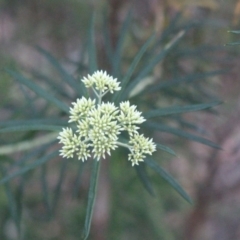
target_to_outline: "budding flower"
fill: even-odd
[[[105,72],[101,71],[97,71],[92,75],[88,75],[88,78],[84,77],[84,78],[82,81],[85,85],[87,88],[92,87],[101,92],[110,91],[112,94],[113,92],[114,91],[118,91],[122,88],[120,87],[119,86],[119,82],[117,82],[117,79],[112,79],[114,78],[110,76]]]
[[[95,99],[87,99],[84,97],[80,98],[82,99],[77,99],[77,101],[72,103],[73,107],[74,108],[70,108],[70,118],[69,122],[72,122],[80,120],[80,118],[84,118],[88,113],[95,105]]]
[[[63,128],[58,137],[59,143],[64,144],[60,151],[60,155],[66,158],[73,158],[75,154],[78,159],[83,161],[92,156],[98,160],[101,158],[105,158],[106,154],[110,155],[112,150],[115,150],[117,147],[122,146],[126,147],[131,151],[127,158],[132,162],[132,166],[137,165],[145,158],[146,154],[152,154],[152,152],[156,151],[156,146],[151,139],[146,138],[138,133],[138,125],[144,122],[146,120],[141,116],[141,112],[137,111],[135,105],[130,105],[129,101],[120,103],[119,108],[110,102],[102,102],[102,98],[107,92],[120,91],[119,83],[105,72],[101,71],[97,71],[92,75],[90,75],[82,80],[86,87],[92,87],[98,98],[98,104],[96,100],[91,98],[87,99],[83,97],[72,103],[73,107],[70,110],[70,116],[69,121],[74,123],[76,127],[70,128],[71,127]],[[119,136],[122,131],[127,131],[130,137],[129,144],[125,144],[118,141]]]
[[[131,145],[130,149],[131,153],[128,156],[128,158],[131,162],[132,160],[132,166],[137,165],[139,161],[143,161],[143,158],[144,160],[146,154],[152,155],[153,152],[156,151],[156,146],[153,142],[152,139],[145,138],[143,135],[139,135],[139,133],[137,133],[130,137],[130,139],[129,144]]]
[[[129,132],[130,136],[135,133],[136,133],[139,128],[136,124],[140,124],[146,120],[141,116],[141,112],[137,111],[135,105],[130,106],[130,105],[129,101],[127,101],[125,102],[120,103],[120,115],[118,116],[118,120],[122,125],[124,129],[125,130]]]

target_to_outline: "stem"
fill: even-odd
[[[92,88],[93,91],[99,100],[100,97],[98,93],[95,89],[96,88],[92,87]]]
[[[130,146],[127,144],[120,142],[117,141],[117,143],[116,141],[117,145],[125,147],[129,149],[130,150],[131,150]]]
[[[98,105],[100,105],[102,101],[102,95],[99,95],[98,100]]]
[[[110,91],[108,90],[104,92],[100,91],[99,93],[96,91],[94,87],[92,87],[93,91],[97,97],[98,99],[98,104],[101,104],[103,96],[104,96]]]
[[[92,217],[93,211],[94,206],[96,197],[97,190],[97,186],[99,173],[100,165],[100,161],[98,161],[94,159],[92,169],[90,183],[89,191],[88,196],[87,211],[85,221],[83,234],[82,239],[85,240],[87,239],[90,231]]]
[[[101,97],[105,96],[105,95],[110,91],[109,90],[105,91],[104,93],[102,93]]]

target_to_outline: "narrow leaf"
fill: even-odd
[[[240,34],[240,30],[230,30],[227,32],[238,34]]]
[[[68,92],[63,84],[60,84],[60,81],[56,82],[58,81],[52,79],[44,74],[34,70],[32,70],[30,71],[34,78],[36,78],[47,83],[48,85],[49,86],[59,94],[64,97],[70,98],[72,97],[70,93]]]
[[[116,98],[117,100],[121,95],[133,74],[138,64],[147,50],[149,46],[152,42],[155,37],[155,35],[153,35],[153,36],[149,38],[147,42],[144,44],[135,57],[129,68],[122,81],[121,82],[121,87],[122,89],[114,95],[113,99],[114,103]]]
[[[26,181],[26,177],[24,176],[22,176],[19,182],[19,184],[16,190],[15,199],[16,197],[16,203],[19,219],[19,225],[18,227],[19,231],[19,235],[21,235],[21,222],[23,210],[23,197],[26,184],[25,185]]]
[[[134,166],[135,169],[137,173],[140,180],[144,187],[150,195],[155,196],[153,188],[150,180],[147,174],[146,170],[145,165],[141,164],[139,165]]]
[[[153,110],[147,112],[143,114],[144,117],[148,119],[151,118],[164,116],[174,114],[176,114],[188,112],[197,111],[209,108],[220,104],[222,102],[218,101],[214,101],[214,102],[203,104],[199,104],[184,106],[177,106],[165,108]]]
[[[88,47],[89,65],[89,69],[90,75],[98,69],[97,58],[97,52],[95,44],[95,31],[94,26],[95,18],[95,14],[93,14],[90,25],[89,30],[89,42]]]
[[[150,93],[158,91],[163,89],[167,89],[171,87],[175,87],[179,84],[187,83],[191,83],[195,81],[196,81],[221,74],[226,73],[226,71],[224,70],[218,70],[214,71],[211,71],[203,73],[198,73],[190,74],[186,76],[182,77],[179,77],[162,81],[160,83],[150,87],[145,91],[148,93]]]
[[[35,82],[31,81],[20,74],[18,73],[16,73],[10,70],[6,70],[9,74],[21,83],[28,87],[29,88],[33,91],[38,95],[42,97],[46,100],[56,105],[59,109],[63,110],[63,111],[68,113],[69,111],[69,107],[64,103],[59,100],[42,88],[34,83]]]
[[[221,149],[221,147],[209,140],[198,136],[184,131],[176,128],[170,127],[166,125],[162,124],[158,124],[153,122],[147,122],[149,123],[144,123],[144,126],[157,130],[164,132],[167,132],[184,138],[201,143],[208,146],[218,149]]]
[[[144,161],[147,165],[155,171],[165,180],[183,197],[187,202],[192,203],[192,201],[190,197],[188,195],[176,180],[167,172],[155,162],[152,158],[149,157],[144,160]]]
[[[236,42],[227,43],[226,46],[231,46],[240,45],[240,41]]]
[[[161,34],[160,38],[159,39],[155,44],[155,48],[154,46],[153,51],[156,51],[157,47],[158,49],[160,45],[170,37],[168,36],[171,36],[175,31],[176,33],[177,26],[180,21],[181,21],[182,14],[183,13],[179,12],[177,13],[176,13],[172,20],[170,22],[167,28],[165,28]]]
[[[8,204],[11,216],[13,219],[16,225],[19,236],[20,234],[20,217],[18,209],[16,200],[12,190],[9,182],[6,182],[4,185],[5,190],[8,202]],[[5,171],[2,165],[0,169],[2,174],[5,174],[6,170]]]
[[[104,17],[103,22],[103,28],[102,33],[103,31],[104,42],[103,42],[108,60],[111,64],[112,62],[114,57],[112,45],[110,33],[108,17],[106,11],[104,11],[102,15]]]
[[[52,214],[51,215],[51,210],[50,197],[48,184],[47,177],[47,167],[46,165],[42,165],[41,169],[41,173],[40,180],[42,189],[43,197],[43,201],[50,219],[50,218]]]
[[[37,119],[19,120],[12,120],[0,122],[0,127],[9,127],[21,125],[33,125],[42,124],[58,125],[63,126],[67,125],[67,121],[66,120],[62,120],[58,118],[55,119],[51,118],[47,119],[48,118],[44,119]]]
[[[29,171],[45,163],[51,159],[59,155],[59,150],[57,150],[53,152],[36,160],[31,164],[27,165],[23,167],[19,170],[7,176],[0,180],[0,184],[2,184],[7,182],[13,178],[24,174]]]
[[[78,192],[80,188],[81,183],[81,179],[83,171],[85,168],[87,161],[83,162],[80,162],[77,175],[74,185],[72,195],[73,198],[77,197]]]
[[[50,131],[60,131],[62,128],[62,126],[50,125],[32,124],[34,125],[22,125],[9,127],[1,129],[0,128],[0,133],[23,131],[31,131],[35,130]]]
[[[179,116],[177,116],[173,118],[181,125],[181,127],[196,131],[197,132],[204,135],[205,134],[207,134],[207,130],[203,127],[199,126],[194,123],[187,121]]]
[[[36,48],[40,53],[46,57],[46,58],[57,71],[58,72],[60,77],[70,86],[74,89],[81,95],[83,95],[82,89],[81,88],[79,84],[76,80],[76,79],[71,76],[59,63],[49,52],[38,46]]]
[[[122,52],[124,44],[124,42],[126,39],[127,33],[129,29],[130,26],[131,14],[133,12],[129,11],[121,29],[120,32],[118,39],[119,39],[117,43],[116,49],[114,55],[113,62],[113,72],[112,72],[114,76],[119,77],[120,67],[120,65],[122,57]]]
[[[169,52],[180,40],[183,36],[184,35],[184,31],[180,31],[167,45],[163,48],[159,54],[152,59],[149,59],[149,61],[142,70],[137,76],[129,85],[125,90],[122,95],[120,101],[121,101],[127,98],[128,95],[142,79],[144,79],[160,61],[164,59],[164,58]]]
[[[164,145],[157,143],[156,145],[158,149],[162,150],[166,152],[175,156],[176,156],[176,153],[170,148]]]
[[[58,181],[54,190],[54,195],[52,203],[52,214],[54,214],[57,208],[58,201],[60,200],[60,196],[62,187],[66,174],[67,168],[67,164],[68,166],[69,160],[67,159],[63,159],[62,161],[60,170],[59,175]]]
[[[35,158],[36,159],[38,155],[42,154],[43,152],[47,151],[47,149],[51,146],[48,144],[46,144],[40,147],[36,148],[34,148],[34,147],[23,156],[16,161],[13,162],[10,167],[9,170],[11,172],[15,170],[17,168],[25,166],[26,163],[31,160]]]
[[[38,98],[38,96],[31,96],[29,93],[28,89],[26,89],[21,83],[19,88],[25,99],[24,107],[25,109],[23,113],[23,115],[27,116],[29,115],[33,117],[33,118],[37,118],[39,115],[39,109],[36,108],[35,103]]]
[[[87,239],[90,231],[90,229],[92,217],[94,205],[97,191],[97,187],[99,171],[100,167],[100,161],[98,161],[94,159],[93,161],[93,165],[91,174],[90,187],[89,186],[88,200],[86,214],[84,228],[82,236],[82,239],[85,240]]]
[[[11,144],[7,144],[0,147],[0,155],[7,154],[15,153],[21,151],[30,150],[34,148],[42,145],[45,144],[48,146],[52,144],[53,142],[57,140],[57,136],[58,134],[54,132],[54,133],[47,134],[43,136],[40,136],[35,139],[32,139],[19,142]],[[16,163],[18,166],[20,162],[21,164],[21,160],[20,160],[16,162]],[[38,150],[35,151],[38,152]]]

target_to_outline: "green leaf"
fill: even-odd
[[[180,86],[177,90],[177,88],[173,89],[169,88],[164,89],[163,93],[167,95],[166,96],[179,99],[180,100],[186,104],[200,104],[204,98],[197,92],[196,92],[193,94],[187,91],[182,90],[181,92],[180,88]]]
[[[23,103],[24,107],[24,111],[21,111],[23,115],[29,115],[30,112],[30,115],[34,117],[38,117],[39,112],[40,112],[38,108],[38,111],[35,105],[35,103],[38,98],[38,96],[31,96],[29,93],[28,89],[24,88],[24,86],[20,84],[20,86],[19,88],[25,99],[24,98],[25,102]]]
[[[43,81],[45,82],[54,90],[63,97],[70,98],[72,97],[72,94],[67,91],[66,92],[66,88],[62,83],[62,82],[54,80],[44,74],[39,72],[35,70],[31,70],[31,74],[32,74],[34,78],[39,79],[42,83]]]
[[[240,34],[240,30],[231,30],[227,32],[238,34]]]
[[[37,148],[33,147],[30,151],[27,151],[25,155],[18,159],[18,161],[14,161],[14,162],[9,169],[10,171],[14,171],[16,168],[20,168],[27,165],[26,164],[27,162],[32,160],[38,158],[39,155],[40,157],[43,152],[47,152],[50,147],[51,149],[52,144],[50,142],[49,144],[45,144]]]
[[[141,165],[135,165],[134,167],[137,173],[140,180],[144,187],[150,195],[155,196],[153,188],[150,180],[147,174],[146,169],[144,164],[139,164]]]
[[[51,159],[59,155],[59,150],[56,150],[51,153],[40,158],[36,160],[31,164],[27,165],[23,167],[19,170],[7,176],[0,180],[0,184],[6,183],[7,182],[13,178],[24,174],[29,171],[45,163]]]
[[[157,143],[156,145],[158,149],[162,150],[166,152],[175,156],[176,156],[176,153],[170,148],[164,145]]]
[[[92,217],[94,205],[97,191],[97,187],[99,171],[100,167],[100,161],[98,161],[94,159],[93,161],[93,165],[91,174],[90,187],[89,186],[88,200],[86,214],[84,228],[82,236],[82,239],[85,240],[87,239],[90,231],[90,229]]]
[[[142,58],[144,54],[147,50],[149,46],[152,42],[155,37],[155,35],[153,35],[153,36],[149,38],[147,42],[144,44],[135,57],[129,68],[122,81],[121,82],[121,90],[114,95],[113,100],[115,103],[115,100],[119,98],[122,94],[124,92],[125,88],[129,81],[132,76],[132,75],[138,64]]]
[[[162,49],[160,53],[155,56],[154,58],[148,60],[150,61],[146,63],[145,67],[141,70],[137,76],[129,85],[125,90],[122,95],[120,101],[121,101],[127,98],[129,94],[136,86],[140,81],[146,77],[159,62],[163,60],[166,55],[173,49],[183,36],[184,35],[184,31],[180,31],[166,46]]]
[[[23,208],[23,196],[26,184],[25,184],[27,180],[25,176],[22,176],[20,179],[18,186],[16,190],[15,196],[16,200],[16,204],[19,218],[19,236],[21,233],[21,224]]]
[[[147,122],[149,123],[144,123],[143,125],[148,128],[148,127],[150,128],[164,132],[170,133],[187,139],[198,142],[203,144],[217,149],[221,149],[222,148],[213,142],[209,140],[198,136],[184,131],[176,128],[170,127],[166,125],[162,124],[158,124],[153,122]]]
[[[72,196],[73,198],[77,197],[78,192],[80,188],[81,180],[83,179],[81,179],[83,171],[84,170],[86,165],[88,162],[86,161],[84,162],[80,162],[78,170],[76,179],[73,187]]]
[[[199,104],[184,106],[177,106],[165,108],[158,109],[149,111],[143,114],[143,116],[147,119],[151,118],[164,116],[174,114],[176,114],[188,112],[197,111],[205,109],[218,105],[222,103],[221,101],[214,101],[214,102],[203,104]]]
[[[20,235],[20,221],[21,216],[19,214],[19,210],[17,204],[17,202],[12,190],[9,182],[6,182],[4,185],[4,187],[6,194],[8,202],[9,209],[12,217],[16,225],[18,231],[18,235]],[[2,168],[4,167],[2,165],[0,169],[2,174],[5,174],[6,170],[6,169]]]
[[[155,53],[158,48],[159,50],[159,46],[165,41],[167,41],[167,40],[172,34],[176,32],[177,26],[177,25],[181,20],[182,14],[183,13],[180,12],[176,13],[172,20],[170,22],[167,28],[165,28],[161,34],[160,39],[159,37],[158,42],[157,40],[153,49],[153,53]]]
[[[52,203],[52,214],[55,214],[55,212],[57,208],[58,201],[60,200],[61,189],[65,178],[67,169],[67,164],[68,166],[69,160],[67,159],[62,159],[61,167],[60,169],[58,181],[54,190],[54,195]]]
[[[146,93],[150,93],[165,89],[176,87],[178,84],[189,83],[203,79],[225,73],[227,72],[224,70],[217,70],[215,71],[211,71],[203,73],[197,73],[186,75],[188,76],[173,78],[175,79],[170,79],[163,81],[162,81],[158,84],[154,84],[154,86],[152,86],[146,89]]]
[[[57,71],[58,72],[60,77],[70,86],[74,89],[82,96],[83,94],[82,90],[80,86],[80,85],[77,80],[70,75],[59,63],[49,52],[38,46],[36,48],[40,53],[46,57],[46,58],[50,63]]]
[[[97,58],[97,52],[95,44],[95,31],[94,26],[95,18],[95,14],[93,14],[90,24],[89,31],[88,43],[89,41],[88,47],[89,65],[89,73],[92,74],[98,69]]]
[[[20,74],[18,73],[16,73],[10,70],[6,70],[9,74],[21,83],[28,87],[29,88],[33,91],[38,95],[42,97],[49,102],[50,102],[56,105],[58,108],[67,113],[69,112],[69,107],[64,103],[59,100],[42,88],[34,83],[35,82],[31,81]]]
[[[32,138],[28,140],[24,140],[16,143],[3,145],[4,146],[0,146],[0,155],[6,154],[10,154],[15,153],[20,151],[31,150],[34,148],[41,146],[41,145],[50,146],[56,141],[57,141],[57,136],[58,134],[54,132],[55,133],[44,134],[46,135],[35,137],[37,138]],[[20,160],[15,163],[17,165],[21,164],[21,160]],[[41,150],[44,151],[44,149]],[[38,152],[38,150],[35,151]]]
[[[55,125],[66,126],[68,122],[66,121],[68,120],[64,120],[57,118],[48,118],[42,119],[38,118],[40,119],[36,119],[20,120],[12,120],[1,122],[0,123],[0,127],[8,127],[17,126],[22,125],[20,126],[29,125],[33,125],[35,126],[39,124],[41,125],[46,124]]]
[[[120,31],[120,33],[118,39],[119,39],[117,43],[116,49],[114,55],[112,63],[113,65],[113,70],[112,74],[117,77],[119,77],[120,68],[120,64],[122,59],[122,52],[124,44],[124,42],[126,39],[127,33],[129,29],[130,25],[131,17],[132,12],[130,11],[129,11],[126,17],[122,27]]]
[[[45,164],[41,166],[41,173],[40,180],[43,196],[43,201],[46,209],[49,215],[49,219],[50,219],[52,214],[51,211],[50,197],[48,184],[47,177],[47,167]]]
[[[36,130],[47,131],[60,131],[62,128],[62,126],[51,125],[37,124],[34,124],[30,125],[22,125],[9,127],[1,129],[0,128],[0,133],[12,132],[23,131],[32,131]]]
[[[156,163],[152,158],[148,157],[143,161],[147,164],[147,165],[155,171],[165,180],[183,197],[187,202],[192,203],[192,201],[190,197],[188,195],[175,179],[167,172]]]
[[[227,43],[226,46],[231,46],[240,45],[240,41],[236,42]]]
[[[201,126],[199,126],[194,123],[187,121],[179,116],[175,116],[173,119],[177,121],[180,125],[183,128],[192,130],[201,134],[207,134],[207,132],[205,128]]]
[[[103,28],[102,32],[103,32],[104,41],[103,42],[106,54],[107,57],[109,62],[112,63],[114,57],[113,52],[112,44],[111,40],[111,36],[109,27],[109,23],[108,16],[106,11],[104,11],[102,15],[103,17],[103,25],[102,23]]]

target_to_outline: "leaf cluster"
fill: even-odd
[[[31,70],[32,78],[27,77],[22,73],[6,69],[7,73],[24,87],[23,93],[26,99],[23,109],[31,109],[24,112],[24,120],[11,120],[0,123],[0,133],[24,132],[23,138],[16,143],[11,143],[0,147],[1,161],[1,172],[2,176],[0,183],[4,185],[12,214],[20,232],[21,206],[21,201],[25,184],[30,178],[33,169],[41,169],[41,182],[43,197],[50,216],[54,214],[61,189],[67,170],[68,161],[60,160],[56,148],[56,137],[58,132],[67,125],[66,117],[69,111],[68,103],[75,99],[88,94],[84,89],[81,82],[66,71],[52,54],[37,46],[37,51],[44,56],[51,66],[58,74],[61,80],[57,81],[48,76],[35,70]],[[179,114],[208,109],[222,103],[218,99],[203,93],[197,84],[201,80],[223,72],[221,71],[214,71],[189,74],[185,76],[177,76],[169,80],[162,80],[160,76],[154,77],[154,69],[166,59],[171,52],[175,51],[180,41],[185,37],[190,26],[188,24],[178,27],[176,18],[160,37],[153,34],[140,48],[133,59],[129,62],[124,56],[125,41],[131,31],[131,14],[127,15],[119,34],[119,38],[115,48],[111,44],[110,34],[107,24],[103,24],[103,35],[105,46],[104,50],[107,57],[108,73],[121,81],[122,90],[114,94],[111,100],[117,104],[130,98],[137,103],[143,103],[144,117],[148,120],[143,126],[148,132],[165,132],[207,145],[216,148],[220,148],[218,145],[194,132],[198,131],[196,124],[184,120]],[[153,187],[147,169],[151,169],[160,176],[186,200],[191,203],[191,199],[177,181],[152,158],[148,158],[139,166],[134,167],[141,183],[150,194],[154,195]],[[98,56],[95,41],[94,16],[89,27],[89,35],[78,65],[78,72],[82,76],[87,73],[91,74],[100,68],[99,60],[102,56]],[[89,234],[97,185],[100,163],[93,160],[84,229],[82,238],[86,240]],[[57,157],[60,164],[57,183],[51,198],[46,175],[49,161]],[[180,105],[160,108],[155,100],[159,93],[178,99]],[[9,181],[17,177],[20,179],[19,188],[20,194],[17,202],[15,198]],[[80,183],[84,163],[80,163],[73,192],[75,194]],[[27,150],[27,154],[17,161],[5,155]],[[157,149],[175,155],[174,150],[158,142]],[[39,99],[45,99],[42,109],[36,110],[35,102]],[[155,80],[149,85],[144,86],[144,81],[150,77]],[[34,97],[30,99],[25,87],[35,93]],[[57,109],[53,118],[48,112],[53,107]],[[33,79],[40,79],[47,87],[43,86]],[[177,122],[177,127],[172,127],[168,122]],[[130,94],[140,86],[140,90],[134,95]],[[179,86],[185,85],[185,90],[179,91]],[[193,131],[183,130],[182,125]],[[86,55],[89,62],[84,61]]]

